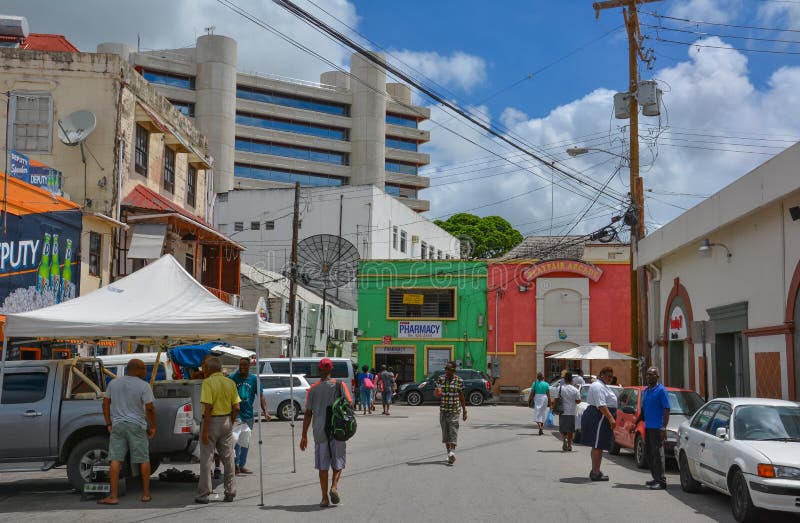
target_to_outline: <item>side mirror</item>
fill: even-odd
[[[721,439],[728,439],[728,431],[726,427],[720,427],[716,429],[716,436]]]

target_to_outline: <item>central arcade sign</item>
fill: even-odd
[[[523,272],[523,276],[526,280],[531,281],[550,273],[571,273],[586,277],[592,281],[597,282],[603,274],[603,270],[594,265],[574,260],[552,260],[535,264]]]

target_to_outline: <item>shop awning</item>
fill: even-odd
[[[161,253],[163,249],[166,232],[167,224],[151,223],[142,223],[134,225],[133,237],[127,254],[127,258],[136,259],[157,259],[161,257]]]

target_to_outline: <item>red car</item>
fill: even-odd
[[[633,449],[635,462],[639,468],[647,468],[649,464],[645,450],[645,429],[643,420],[638,425],[634,433],[630,432],[633,422],[638,416],[641,408],[642,392],[647,386],[630,386],[624,388],[618,399],[618,409],[616,415],[617,426],[614,432],[614,444],[610,452],[613,456],[619,454],[621,448]],[[667,429],[667,439],[664,446],[665,455],[674,458],[674,450],[678,440],[678,427],[698,410],[705,402],[695,391],[671,387],[666,387],[671,409],[669,423]]]

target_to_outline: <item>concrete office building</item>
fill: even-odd
[[[194,119],[198,128],[207,138],[210,152],[214,159],[214,190],[218,194],[237,188],[262,188],[284,186],[298,181],[305,186],[375,185],[419,212],[429,210],[429,201],[418,199],[418,191],[429,186],[429,179],[418,175],[419,168],[429,163],[429,156],[418,151],[419,145],[429,141],[430,133],[418,128],[420,122],[429,118],[429,110],[412,104],[410,87],[402,84],[386,83],[386,71],[361,55],[352,55],[349,73],[336,71],[323,73],[319,84],[262,74],[237,72],[237,41],[221,35],[205,35],[198,38],[194,48],[137,52],[123,44],[100,44],[97,51],[122,55],[151,83],[181,111]]]

